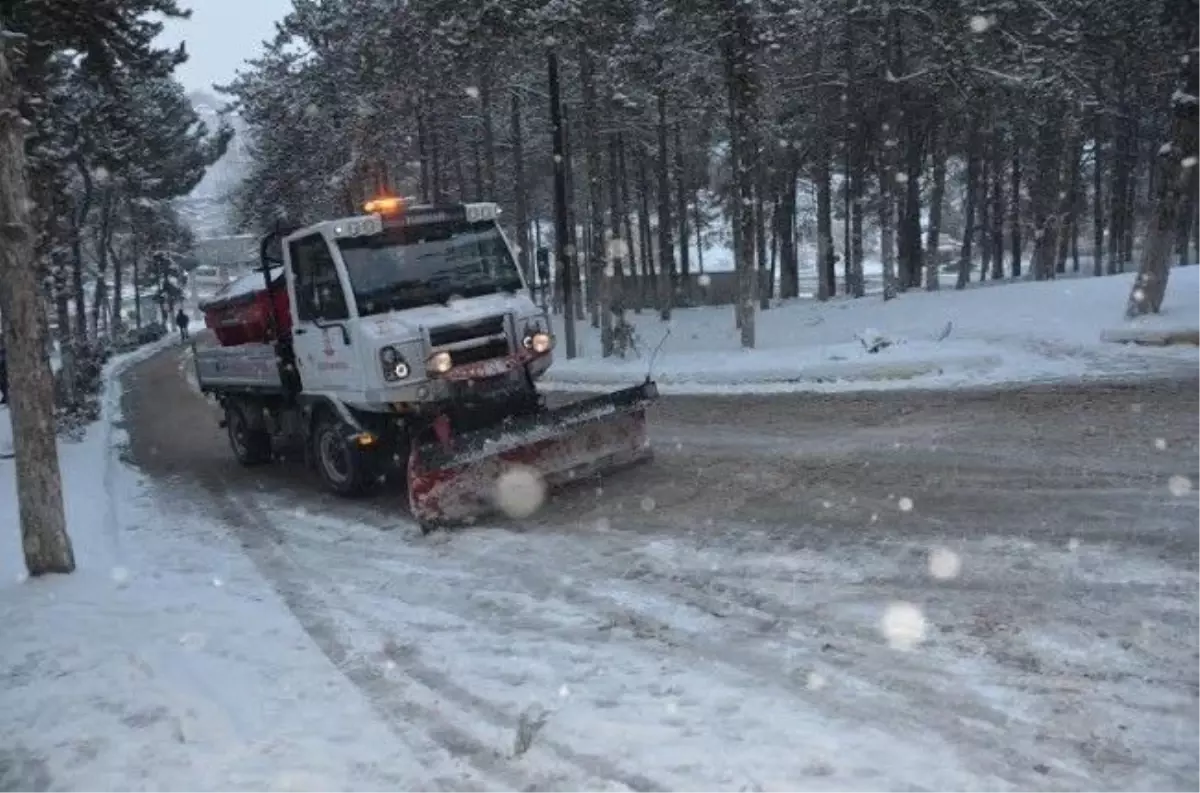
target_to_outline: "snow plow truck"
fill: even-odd
[[[260,241],[260,266],[199,306],[216,341],[192,342],[199,390],[218,401],[234,457],[245,466],[263,465],[279,457],[302,457],[332,493],[348,497],[365,495],[387,481],[405,480],[411,513],[424,530],[467,523],[493,511],[506,474],[519,470],[540,489],[643,462],[653,456],[646,434],[645,409],[658,398],[651,378],[635,386],[550,409],[536,384],[552,363],[555,340],[546,312],[535,304],[498,222],[499,208],[493,203],[411,205],[397,197],[368,200],[364,215],[324,221],[299,229],[276,229]]]

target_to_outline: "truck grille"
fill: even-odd
[[[430,330],[429,335],[432,349],[449,351],[456,366],[498,358],[506,357],[511,352],[507,329],[506,316],[498,315],[480,320],[438,327]]]
[[[435,349],[468,341],[476,338],[493,336],[505,334],[505,319],[504,315],[500,315],[472,322],[443,326],[430,330],[430,344]]]
[[[454,364],[466,364],[495,358],[504,357],[509,354],[509,346],[506,339],[498,339],[486,342],[482,345],[458,349],[451,354]]]

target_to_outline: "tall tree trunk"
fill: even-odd
[[[1105,205],[1103,191],[1104,178],[1103,153],[1105,143],[1103,117],[1098,111],[1093,118],[1094,127],[1092,152],[1093,156],[1092,183],[1093,218],[1093,275],[1098,277],[1104,274]]]
[[[71,252],[72,256],[72,290],[74,303],[75,325],[75,337],[79,342],[87,338],[87,327],[86,299],[84,289],[83,234],[94,193],[93,181],[87,165],[81,158],[76,160],[76,166],[83,183],[83,192],[72,218]]]
[[[1109,202],[1108,273],[1113,274],[1123,272],[1125,268],[1124,253],[1124,239],[1128,229],[1125,214],[1128,204],[1130,157],[1129,152],[1130,148],[1128,115],[1129,107],[1126,96],[1126,72],[1123,68],[1119,73],[1118,104],[1119,111],[1118,116],[1114,121],[1116,128],[1114,145],[1112,174],[1109,192]]]
[[[53,381],[42,319],[43,313],[35,259],[35,234],[30,213],[30,193],[17,83],[8,64],[5,39],[0,38],[0,315],[8,366],[10,406],[18,508],[26,567],[32,577],[48,573],[71,573],[75,568],[73,548],[67,532],[55,432]]]
[[[991,185],[990,240],[991,254],[992,280],[1004,280],[1004,216],[1005,212],[1004,195],[1005,155],[1002,134],[998,128],[993,133],[992,172]]]
[[[639,307],[650,307],[649,295],[656,286],[656,271],[654,259],[654,240],[650,220],[651,190],[649,174],[649,159],[639,144],[635,144],[637,183],[637,191],[639,203],[638,222],[639,227],[641,271],[638,284],[639,294]]]
[[[432,198],[434,203],[442,203],[445,199],[443,187],[441,153],[440,146],[441,141],[438,126],[434,125],[429,136],[430,162]]]
[[[929,223],[924,264],[924,283],[926,291],[936,291],[940,289],[940,270],[941,266],[940,243],[940,235],[945,194],[947,156],[945,134],[940,123],[932,130],[933,182],[929,213]]]
[[[620,288],[620,306],[625,307],[629,302],[630,292],[636,292],[639,283],[633,226],[634,207],[632,202],[627,163],[627,149],[623,134],[618,133],[615,144],[617,149],[620,186],[620,197],[622,209],[622,221],[627,249],[626,257],[628,264],[628,282],[623,276]],[[641,313],[641,302],[634,301],[634,313]]]
[[[612,323],[620,324],[625,322],[623,298],[625,275],[625,261],[629,258],[631,249],[629,237],[624,233],[628,218],[622,190],[620,163],[621,142],[619,134],[608,133],[609,226],[611,230],[612,243],[606,257],[612,269],[611,278],[607,279],[606,308],[611,317],[608,325],[611,347]]]
[[[690,258],[689,253],[688,210],[686,180],[687,174],[682,135],[682,124],[677,120],[674,126],[675,185],[676,189],[679,250],[679,274],[684,284],[690,282]]]
[[[464,160],[462,153],[462,142],[460,134],[451,137],[451,150],[450,155],[454,165],[453,171],[456,184],[456,192],[460,202],[467,202],[471,200],[466,176]]]
[[[493,110],[493,76],[492,59],[490,51],[481,60],[479,85],[480,95],[480,108],[482,119],[485,200],[496,200],[497,192],[496,173],[496,149]]]
[[[1060,220],[1056,272],[1061,274],[1066,272],[1066,264],[1071,248],[1071,241],[1077,234],[1082,146],[1083,144],[1081,133],[1077,128],[1073,128],[1066,151],[1065,167],[1068,187],[1063,197],[1060,213]]]
[[[996,142],[996,133],[994,129],[987,134],[987,142],[984,146],[984,152],[981,158],[981,170],[976,201],[977,210],[980,216],[978,227],[978,244],[981,262],[979,277],[980,282],[986,281],[991,273],[992,261],[991,231],[992,227],[991,208],[989,197],[992,174],[993,157],[986,153],[989,149],[994,149]]]
[[[1020,146],[1023,139],[1014,131],[1010,178],[1009,215],[1009,224],[1011,260],[1010,272],[1013,279],[1019,279],[1022,275],[1022,261],[1023,247],[1022,234],[1021,193],[1022,175]]]
[[[1171,100],[1172,118],[1170,145],[1160,148],[1160,176],[1154,216],[1143,252],[1139,272],[1126,307],[1126,316],[1130,318],[1160,311],[1165,294],[1169,273],[1169,258],[1178,232],[1179,216],[1195,186],[1197,175],[1197,149],[1200,143],[1197,97],[1200,93],[1200,79],[1197,72],[1197,46],[1200,40],[1195,3],[1191,3],[1187,16],[1174,20],[1179,51],[1184,52]]]
[[[700,204],[700,192],[698,188],[693,195],[693,223],[695,234],[697,248],[696,253],[698,272],[702,274],[705,272],[703,259],[704,245],[704,228],[701,205]]]
[[[577,281],[574,276],[575,259],[570,247],[567,183],[568,160],[566,144],[567,132],[565,112],[562,107],[557,54],[552,49],[548,54],[548,89],[550,96],[550,118],[552,137],[553,186],[555,226],[556,272],[561,274],[566,353],[568,359],[576,358],[576,304],[573,293],[577,288]]]
[[[816,148],[814,177],[817,193],[817,299],[823,301],[832,297],[835,287],[830,278],[829,265],[833,258],[832,203],[831,176],[829,162],[829,150],[823,133],[818,132],[819,138]]]
[[[781,297],[785,299],[797,298],[799,294],[799,260],[796,242],[795,229],[797,206],[797,174],[794,169],[792,156],[786,168],[782,187],[778,226],[780,234]]]
[[[417,125],[417,138],[420,167],[420,181],[421,199],[423,203],[427,203],[431,200],[432,192],[430,178],[430,168],[427,121],[424,112],[420,111],[415,113]]]
[[[923,248],[921,240],[921,179],[924,163],[926,133],[921,123],[913,116],[906,121],[907,133],[905,199],[903,215],[903,231],[905,239],[905,288],[918,288],[921,284],[921,279],[923,268],[922,258]]]
[[[604,291],[605,272],[608,261],[605,249],[605,212],[603,162],[600,139],[596,131],[598,124],[597,99],[594,78],[594,67],[592,53],[586,43],[579,46],[580,79],[582,104],[580,120],[582,127],[589,213],[587,254],[588,300],[593,327],[601,328],[601,336],[610,338],[607,355],[611,355],[611,316],[606,307],[602,305],[601,295]],[[607,322],[607,331],[600,326]]]
[[[970,123],[967,145],[967,158],[968,158],[964,231],[962,237],[956,284],[956,289],[965,289],[969,282],[972,265],[972,242],[974,237],[976,189],[979,179],[979,163],[981,155],[980,120],[977,114],[971,113]]]
[[[513,157],[515,218],[519,265],[529,284],[534,284],[533,257],[530,250],[528,204],[527,188],[525,182],[523,140],[520,96],[515,91],[511,97],[511,126]]]
[[[740,289],[736,308],[742,348],[754,348],[756,341],[754,290],[754,256],[755,234],[753,214],[749,211],[754,199],[753,183],[758,171],[757,165],[759,154],[757,133],[758,79],[754,62],[757,40],[752,7],[737,0],[723,0],[722,17],[726,28],[722,44],[730,113],[731,161],[734,184],[735,229],[737,233],[735,259]]]
[[[111,232],[114,197],[114,188],[110,185],[105,185],[101,206],[99,236],[96,247],[96,256],[97,272],[93,288],[92,315],[91,321],[93,336],[99,337],[101,320],[104,307],[107,303],[106,280],[108,265],[108,255]]]
[[[862,142],[856,142],[857,153],[852,159],[851,187],[853,198],[852,202],[853,216],[851,242],[852,263],[849,269],[848,276],[850,280],[846,287],[846,291],[856,298],[865,297],[864,249],[864,221],[865,215],[863,198],[865,186],[865,168],[860,146]]]
[[[765,179],[760,165],[758,177],[755,181],[755,198],[754,209],[755,215],[756,273],[755,281],[760,310],[768,310],[770,297],[773,291],[773,284],[768,282],[767,263],[766,215],[766,204],[763,194],[765,188]]]
[[[672,291],[671,287],[674,264],[674,258],[671,237],[671,203],[668,144],[668,130],[666,112],[666,90],[659,90],[657,97],[657,199],[657,223],[659,251],[658,306],[661,320],[666,321],[671,318]]]
[[[569,245],[572,261],[570,270],[573,280],[571,290],[575,300],[575,317],[582,318],[584,314],[584,269],[578,265],[583,259],[578,237],[579,227],[579,218],[576,189],[573,128],[573,119],[568,109],[568,105],[564,102],[561,107],[562,123],[564,134],[564,161],[566,184]]]
[[[1063,141],[1061,128],[1057,125],[1045,124],[1038,129],[1036,154],[1037,172],[1032,196],[1035,227],[1035,243],[1033,265],[1035,280],[1054,279],[1058,221],[1057,214]],[[1046,108],[1050,111],[1061,111],[1059,107],[1051,105]]]
[[[107,237],[105,244],[108,255],[112,264],[113,274],[112,315],[113,319],[112,328],[112,334],[119,335],[123,330],[123,318],[122,314],[123,298],[123,263],[117,256],[113,246],[113,235],[111,232]]]

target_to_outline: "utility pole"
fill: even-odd
[[[6,46],[15,36],[0,29],[0,308],[9,374],[9,397],[16,469],[16,486],[25,562],[30,575],[73,572],[76,564],[66,525],[57,448],[53,380],[48,358],[35,254],[24,140],[25,121],[19,112],[19,89],[7,59]]]
[[[574,263],[574,255],[568,255],[568,230],[566,188],[565,133],[562,116],[557,55],[552,48],[548,55],[548,76],[550,99],[550,113],[553,136],[555,241],[557,258],[564,281],[562,286],[567,359],[572,359],[577,356],[576,341],[574,289],[578,283]]]

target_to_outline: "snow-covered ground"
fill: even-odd
[[[211,411],[188,386],[186,351],[165,354],[139,368],[127,404],[115,376],[155,348],[111,361],[102,417],[81,442],[62,444],[65,496],[80,569],[73,575],[28,581],[22,571],[10,460],[0,466],[0,789],[704,789],[743,790],[1195,788],[1196,779],[1195,401],[1190,397],[1088,395],[1086,412],[1072,395],[996,402],[884,404],[846,395],[825,412],[814,402],[687,400],[657,408],[651,426],[661,455],[654,465],[562,498],[522,525],[509,521],[423,538],[392,500],[352,504],[323,497],[286,465],[245,472],[233,463]],[[1032,306],[1025,311],[1044,326],[1063,321]]]
[[[671,323],[662,323],[652,311],[629,315],[638,336],[638,354],[623,358],[601,358],[598,333],[586,322],[577,323],[581,357],[567,361],[562,342],[562,317],[556,318],[560,341],[556,362],[547,377],[549,387],[570,390],[634,382],[651,371],[665,393],[773,392],[914,387],[958,387],[1019,382],[1049,382],[1195,370],[1200,359],[1194,346],[1157,349],[1111,342],[1132,330],[1165,329],[1196,330],[1200,323],[1200,266],[1173,268],[1162,314],[1130,322],[1122,318],[1133,275],[992,284],[960,291],[910,292],[886,303],[878,298],[790,301],[757,314],[757,349],[742,350],[731,306],[675,310]],[[872,340],[882,338],[891,345],[875,353],[867,352]]]

